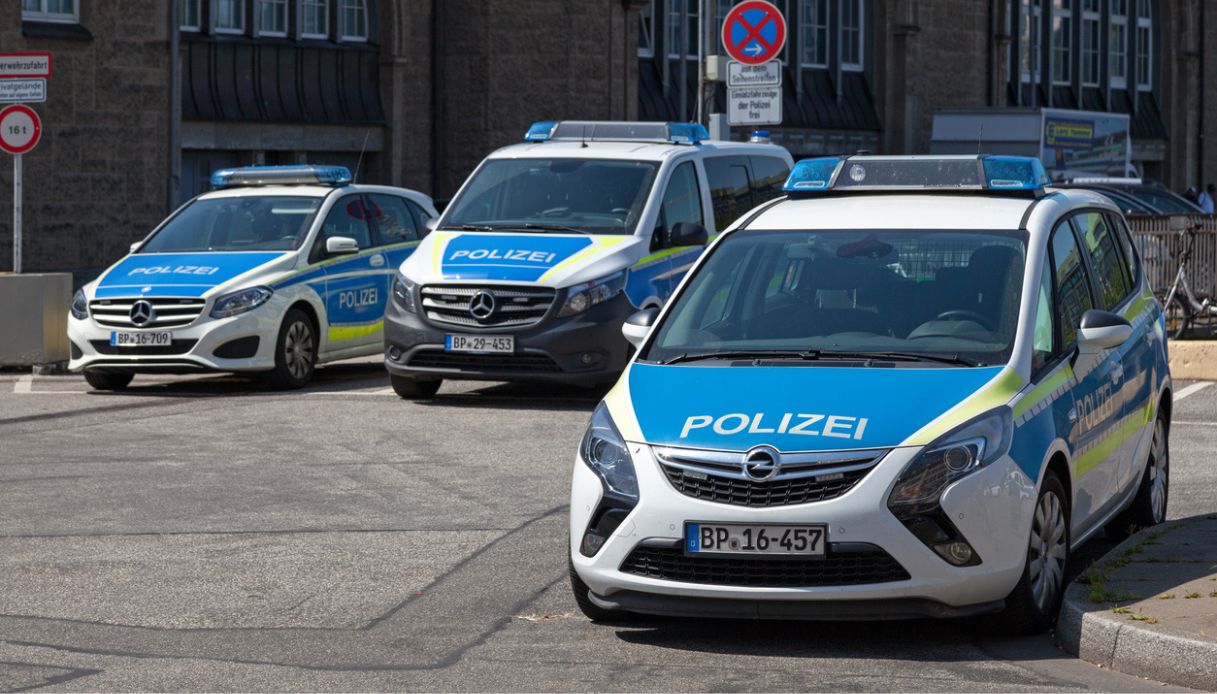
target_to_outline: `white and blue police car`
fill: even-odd
[[[69,318],[70,370],[83,373],[89,384],[98,389],[126,388],[136,373],[175,373],[205,371],[262,372],[274,386],[297,389],[309,381],[318,362],[380,353],[384,310],[395,270],[425,236],[427,222],[438,215],[428,196],[401,188],[354,184],[345,166],[257,166],[217,170],[210,179],[214,190],[195,197],[172,214],[122,259],[74,295]]]
[[[779,196],[793,160],[784,148],[763,142],[710,142],[702,125],[671,123],[548,121],[532,124],[523,143],[506,147],[489,155],[463,185],[438,221],[438,227],[400,268],[386,314],[385,361],[395,391],[404,398],[430,397],[446,378],[489,380],[542,380],[588,385],[614,382],[627,361],[630,349],[619,327],[634,310],[661,306],[712,236],[755,205]]]
[[[1069,552],[1104,528],[1117,535],[1164,520],[1168,495],[1171,394],[1163,321],[1121,212],[1103,196],[1077,189],[1051,190],[1039,160],[1011,157],[853,157],[805,160],[795,165],[782,198],[755,209],[709,248],[663,310],[638,311],[622,328],[639,352],[596,411],[577,454],[572,483],[569,554],[574,598],[592,619],[611,619],[632,613],[809,619],[997,615],[996,625],[1016,632],[1044,629],[1055,616]]]

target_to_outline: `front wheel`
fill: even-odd
[[[396,394],[403,399],[430,399],[436,394],[442,383],[441,379],[429,380],[421,380],[395,375],[390,375],[391,385]]]
[[[97,390],[106,390],[111,391],[124,389],[130,384],[134,377],[134,373],[88,371],[84,371],[84,376],[87,383],[93,388]]]
[[[266,376],[266,380],[274,387],[281,389],[300,389],[312,379],[316,363],[318,342],[314,326],[309,316],[299,309],[293,308],[286,313],[276,342],[275,357],[275,366]]]
[[[1069,506],[1063,486],[1054,472],[1047,472],[1036,503],[1028,544],[1027,556],[1022,577],[1006,600],[1006,608],[994,621],[995,628],[1006,633],[1024,635],[1039,633],[1050,627],[1055,620],[1063,593],[1065,568],[1069,557]]]

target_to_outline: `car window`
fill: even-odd
[[[1111,223],[1116,231],[1116,235],[1125,258],[1129,270],[1129,274],[1135,284],[1138,275],[1139,261],[1131,235],[1127,225],[1121,216],[1114,215],[1109,215],[1109,223]]]
[[[696,172],[692,162],[685,162],[676,167],[670,178],[662,200],[661,223],[665,228],[670,228],[677,223],[684,222],[703,224],[702,204]]]
[[[1055,274],[1055,302],[1061,322],[1062,346],[1068,349],[1076,340],[1076,335],[1082,314],[1093,307],[1090,290],[1082,257],[1071,227],[1068,221],[1062,221],[1054,231],[1052,239],[1052,257]]]
[[[783,158],[765,156],[751,156],[753,196],[753,204],[757,205],[783,195],[783,186],[790,172],[790,168]]]
[[[1047,258],[1042,269],[1042,276],[1037,298],[1036,316],[1032,344],[1032,373],[1036,374],[1051,361],[1056,352],[1055,337],[1055,315],[1052,302],[1053,297],[1052,268]]]
[[[411,212],[415,219],[420,236],[425,236],[428,230],[425,225],[428,220],[432,219],[431,215],[420,206],[412,200],[406,199],[405,203]]]
[[[1131,280],[1123,251],[1118,246],[1112,229],[1105,215],[1095,212],[1076,215],[1073,220],[1079,231],[1089,257],[1090,266],[1096,286],[1099,308],[1111,311],[1127,297],[1131,289]]]
[[[140,249],[140,253],[254,251],[289,250],[300,247],[306,237],[321,203],[322,198],[295,196],[244,196],[197,199],[185,206],[159,229]]]
[[[373,194],[369,195],[371,216],[374,221],[378,234],[378,245],[388,245],[418,240],[420,238],[415,219],[406,205],[406,201],[397,196]]]
[[[753,207],[753,202],[746,157],[733,156],[731,157],[710,157],[704,160],[714,217],[715,228],[720,231],[725,229],[740,216]]]
[[[370,213],[360,195],[348,195],[336,201],[324,221],[313,252],[314,260],[324,254],[326,240],[335,237],[349,237],[354,239],[361,250],[372,246],[369,222]]]

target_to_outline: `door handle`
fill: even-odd
[[[1111,380],[1114,385],[1121,381],[1124,374],[1124,370],[1122,364],[1116,361],[1111,368],[1109,374]]]
[[[1078,413],[1076,407],[1069,409],[1067,415],[1068,421],[1072,424],[1077,422],[1078,418]]]
[[[379,254],[374,255],[370,256],[369,260],[371,267],[381,267],[385,265],[385,259],[383,255]]]

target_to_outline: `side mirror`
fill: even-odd
[[[424,221],[423,225],[427,232],[433,231],[437,228],[438,224],[438,218],[429,218]]]
[[[628,317],[622,327],[622,334],[636,349],[640,347],[647,336],[659,313],[659,309],[653,307],[637,311]]]
[[[1095,354],[1121,345],[1131,337],[1132,328],[1129,322],[1119,315],[1105,311],[1092,309],[1085,312],[1081,318],[1078,339],[1079,354]]]
[[[331,237],[326,240],[326,251],[327,255],[338,255],[356,253],[360,250],[358,243],[354,238],[339,236]]]
[[[700,224],[685,222],[678,222],[665,231],[664,245],[668,248],[687,246],[706,245],[708,241],[708,231]]]

